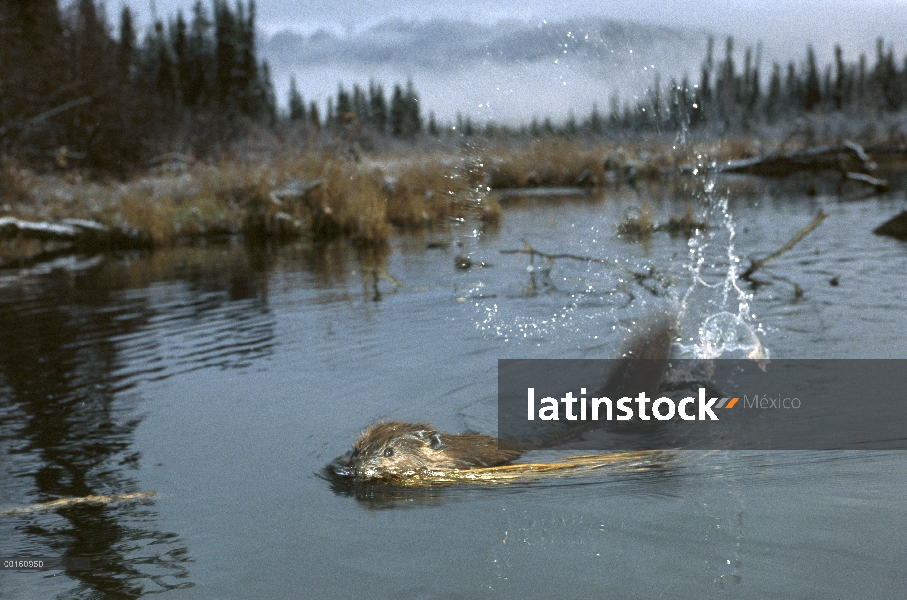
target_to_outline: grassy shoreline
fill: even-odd
[[[680,143],[666,136],[635,140],[590,140],[551,138],[516,145],[476,139],[457,147],[442,145],[369,155],[325,150],[308,150],[276,145],[266,150],[258,148],[218,162],[182,164],[173,169],[158,168],[125,181],[85,181],[76,171],[38,175],[5,158],[0,165],[0,216],[35,222],[59,222],[65,219],[88,219],[121,230],[138,232],[156,246],[167,246],[186,239],[240,234],[253,241],[277,241],[307,237],[319,240],[346,238],[362,246],[384,245],[396,231],[438,226],[452,219],[500,220],[501,208],[494,191],[515,188],[550,187],[604,188],[616,184],[663,180],[680,176],[683,165],[703,166],[762,155],[789,143],[769,143],[757,136]],[[7,238],[3,255],[20,255],[32,251]]]

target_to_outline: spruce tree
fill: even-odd
[[[354,117],[351,99],[349,95],[344,88],[342,84],[340,84],[338,90],[336,108],[336,121],[337,125],[341,126],[346,123],[346,121]]]
[[[235,17],[223,0],[214,0],[215,54],[215,88],[217,101],[221,107],[228,108],[235,101],[238,90],[235,81],[235,68],[238,61],[237,43],[238,31]]]
[[[176,62],[176,71],[178,80],[181,100],[185,101],[186,96],[191,94],[190,84],[191,78],[191,66],[189,60],[189,52],[188,27],[183,17],[182,11],[178,11],[175,22],[171,23],[170,32],[170,42]]]
[[[836,44],[834,50],[836,70],[835,81],[832,93],[832,102],[835,108],[839,110],[843,107],[845,100],[845,94],[847,71],[843,58],[843,52],[840,44]]]
[[[297,88],[295,77],[291,76],[290,82],[289,101],[289,117],[291,121],[303,121],[306,117],[305,106],[302,97]]]
[[[774,61],[766,99],[766,107],[765,109],[767,118],[772,123],[782,110],[784,101],[782,89],[782,85],[781,66]]]
[[[404,135],[406,113],[406,109],[403,92],[399,84],[396,84],[393,91],[390,109],[390,131],[393,136],[400,137]]]
[[[371,122],[378,131],[382,133],[386,131],[388,116],[387,106],[382,86],[376,82],[372,81],[369,86],[369,99]]]
[[[365,94],[358,84],[354,84],[353,88],[352,103],[352,111],[359,122],[370,122],[370,113],[368,100]]]
[[[124,6],[121,13],[119,32],[119,40],[117,60],[118,65],[125,76],[130,76],[134,67],[137,43],[137,39],[131,10],[128,6]]]
[[[178,75],[176,58],[165,33],[162,21],[157,21],[154,26],[155,32],[152,49],[155,87],[156,95],[165,102],[174,105],[180,103],[180,94],[178,84]]]
[[[420,106],[419,99],[414,87],[412,80],[407,81],[404,103],[404,137],[412,137],[421,133],[423,124],[420,112]]]
[[[191,26],[188,36],[186,48],[185,69],[184,79],[181,83],[184,94],[183,101],[190,109],[212,104],[217,95],[217,81],[215,77],[216,68],[215,51],[211,31],[213,25],[201,0],[197,0],[194,6]]]
[[[810,44],[807,50],[807,71],[802,96],[803,107],[807,110],[812,110],[821,104],[822,98],[820,82],[817,64],[814,51]]]

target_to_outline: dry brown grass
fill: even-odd
[[[440,224],[455,218],[477,218],[485,222],[497,222],[502,215],[498,200],[487,193],[491,190],[485,184],[483,168],[457,155],[441,155],[429,158],[402,157],[390,168],[388,210],[389,219],[395,226],[409,228]]]
[[[33,185],[34,176],[29,170],[22,168],[14,161],[8,158],[0,157],[0,199],[5,204],[16,204],[26,200]]]
[[[651,208],[648,203],[643,203],[638,213],[625,216],[617,225],[618,233],[633,237],[644,238],[649,236],[657,229],[653,217]]]
[[[487,150],[490,157],[486,172],[486,183],[493,188],[568,187],[599,187],[610,183],[631,182],[637,180],[654,180],[674,176],[682,166],[744,158],[760,154],[762,146],[757,138],[731,138],[719,140],[680,142],[669,137],[640,140],[619,140],[588,143],[582,141],[556,138],[538,140],[518,147],[500,147]]]
[[[612,182],[659,177],[689,159],[688,148],[683,148],[679,151],[666,142],[630,143],[604,142],[589,145],[578,141],[559,139],[537,141],[515,149],[499,149],[494,151],[487,173],[488,185],[494,188],[545,187],[592,187],[601,186]]]
[[[712,159],[736,158],[753,154],[752,140],[726,140],[720,144],[702,142],[679,145],[668,140],[585,143],[577,140],[549,139],[522,144],[452,149],[414,150],[399,156],[384,156],[361,162],[325,150],[257,149],[221,163],[189,165],[183,172],[150,173],[126,182],[85,182],[76,173],[38,176],[5,159],[0,165],[0,214],[35,220],[56,220],[70,217],[94,219],[106,224],[136,229],[150,234],[159,246],[181,238],[244,233],[262,240],[307,234],[319,239],[347,236],[362,245],[384,244],[396,228],[417,228],[442,224],[457,217],[493,222],[501,218],[501,208],[491,188],[550,186],[600,186],[614,182],[656,178],[708,156]],[[303,196],[279,200],[271,192],[292,184],[320,183]]]
[[[321,240],[344,235],[363,245],[385,243],[394,227],[409,228],[441,223],[452,217],[476,217],[488,222],[500,218],[500,208],[496,200],[481,192],[466,168],[446,160],[403,157],[390,167],[359,163],[327,152],[283,152],[272,156],[194,165],[179,173],[149,174],[124,183],[90,183],[71,176],[37,176],[6,162],[1,179],[6,214],[26,219],[52,221],[70,217],[94,219],[106,224],[149,232],[157,245],[166,245],[179,238],[230,234],[244,232],[260,237],[293,235],[304,231]],[[271,192],[294,184],[306,186],[319,181],[306,195],[279,200]]]

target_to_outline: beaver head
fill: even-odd
[[[336,475],[354,478],[358,480],[393,479],[428,474],[432,472],[500,465],[512,461],[520,455],[518,451],[499,450],[497,439],[479,434],[442,434],[426,422],[414,423],[393,421],[377,423],[368,427],[359,437],[350,453],[335,462],[331,469]]]

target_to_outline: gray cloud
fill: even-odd
[[[687,54],[702,47],[706,32],[619,22],[602,19],[580,19],[537,25],[517,21],[503,22],[491,26],[465,21],[435,19],[427,22],[394,20],[381,23],[355,34],[338,36],[322,29],[308,36],[289,31],[276,33],[262,42],[262,52],[275,64],[308,66],[317,65],[380,65],[384,64],[431,69],[467,67],[476,63],[515,64],[560,59],[574,61],[615,61],[625,63],[635,50],[637,60],[661,61],[668,54]]]
[[[847,61],[854,61],[860,51],[874,57],[877,36],[892,41],[898,56],[907,51],[907,2],[899,0],[632,0],[496,0],[421,0],[417,4],[370,0],[256,0],[263,56],[270,61],[279,99],[284,103],[290,75],[295,75],[307,100],[321,100],[335,93],[338,83],[365,85],[373,78],[388,86],[411,77],[422,95],[424,107],[447,119],[461,111],[480,119],[521,120],[533,115],[563,118],[570,111],[585,115],[595,101],[603,108],[612,92],[627,100],[643,92],[653,81],[653,70],[662,74],[663,81],[689,73],[695,82],[704,52],[706,30],[719,37],[716,50],[723,55],[723,35],[734,34],[737,49],[763,41],[763,72],[773,60],[803,62],[807,42],[813,44],[820,62],[830,62],[834,43],[842,43]],[[195,0],[155,0],[158,15],[173,15],[178,7],[188,11]],[[151,0],[124,0],[147,21]],[[119,10],[108,0],[108,11]]]

